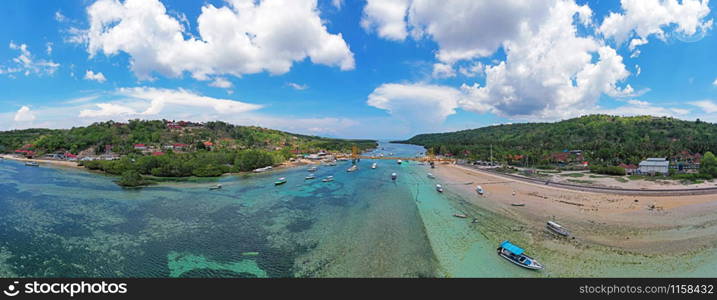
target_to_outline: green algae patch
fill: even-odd
[[[212,261],[201,255],[195,255],[184,253],[173,252],[168,253],[168,267],[170,271],[169,277],[176,278],[195,270],[203,270],[228,271],[237,274],[250,274],[260,278],[267,278],[268,276],[266,272],[258,266],[255,260],[249,259],[244,259],[237,262],[232,262],[224,263]]]

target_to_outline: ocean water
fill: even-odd
[[[155,186],[138,189],[122,189],[113,182],[117,178],[76,169],[51,167],[27,167],[17,161],[0,161],[0,277],[370,277],[512,277],[569,276],[716,276],[714,263],[715,251],[707,251],[691,257],[662,259],[656,264],[655,258],[588,249],[576,255],[561,255],[560,248],[566,243],[537,242],[534,235],[515,229],[519,224],[470,204],[452,191],[452,186],[466,183],[443,182],[427,177],[430,167],[413,162],[398,165],[395,161],[377,160],[378,169],[370,169],[373,161],[361,160],[357,172],[345,172],[352,162],[339,162],[338,166],[320,166],[315,180],[305,180],[306,166],[260,174],[226,176],[210,181]],[[496,244],[507,238],[519,242],[548,266],[542,273],[516,267],[495,255]],[[402,156],[413,156],[425,150],[419,146],[381,143],[377,151]],[[278,186],[272,184],[278,177],[287,177],[288,183]],[[444,184],[446,193],[435,192],[435,183]],[[329,174],[336,179],[326,184],[320,180]],[[211,191],[207,187],[222,183],[223,189]],[[453,217],[454,213],[467,214],[467,220]],[[399,173],[396,182],[389,179],[392,172]]]

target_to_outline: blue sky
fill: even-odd
[[[66,128],[104,120],[155,119],[223,120],[240,125],[257,125],[300,133],[353,138],[405,138],[417,133],[450,131],[502,123],[559,120],[592,113],[627,115],[647,114],[717,122],[717,60],[713,59],[717,45],[712,24],[714,3],[696,0],[647,1],[501,0],[458,0],[449,2],[420,0],[364,1],[261,0],[201,1],[148,0],[44,1],[6,0],[0,12],[0,130],[37,127]]]

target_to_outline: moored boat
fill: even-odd
[[[307,171],[312,172],[314,172],[318,170],[319,169],[315,166],[312,166],[308,168]]]
[[[476,187],[476,191],[479,195],[483,195],[484,194],[484,190],[480,185]]]
[[[467,218],[468,216],[464,214],[460,214],[457,213],[452,215],[455,217],[460,218]]]
[[[322,182],[329,182],[333,181],[333,176],[327,176],[326,178],[322,179]]]
[[[221,184],[217,184],[208,188],[210,189],[208,190],[214,190],[221,189],[222,187],[222,185]]]
[[[314,174],[311,174],[307,176],[306,175],[305,180],[309,180],[314,179],[316,178]]]
[[[347,169],[347,172],[352,172],[357,170],[359,168],[355,165],[352,165],[351,167]]]
[[[436,189],[439,193],[443,193],[443,191],[444,191],[442,186],[440,184],[436,184]]]
[[[436,177],[431,173],[427,173],[428,178],[434,179]]]
[[[520,207],[526,206],[525,205],[525,203],[511,203],[511,206]]]
[[[371,167],[372,169],[376,169],[377,167],[377,163],[374,162]]]
[[[546,228],[555,233],[566,237],[570,235],[569,231],[564,227],[557,223],[552,221],[548,221],[546,225]]]
[[[276,181],[273,183],[276,185],[281,185],[286,183],[287,182],[286,178],[282,177],[283,178],[280,178]]]
[[[397,178],[397,173],[392,173],[391,175],[391,179],[395,181]]]
[[[402,164],[402,160],[398,159],[397,162],[397,164],[400,164],[398,165]]]
[[[25,165],[26,166],[39,167],[39,164],[38,163],[33,161],[28,161],[30,162],[26,162]]]
[[[523,249],[513,244],[506,240],[501,243],[497,250],[498,255],[515,264],[524,268],[535,270],[539,270],[544,268],[543,265],[533,258],[525,254]]]

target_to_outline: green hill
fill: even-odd
[[[717,125],[700,121],[686,121],[672,118],[647,116],[623,117],[604,115],[591,115],[552,123],[529,123],[500,125],[446,133],[421,134],[401,142],[421,145],[434,150],[435,154],[451,155],[474,159],[490,159],[491,144],[495,160],[504,161],[517,155],[530,158],[531,163],[549,163],[551,153],[567,150],[582,150],[587,160],[607,164],[628,163],[636,163],[647,157],[672,157],[684,151],[691,153],[717,152]]]

